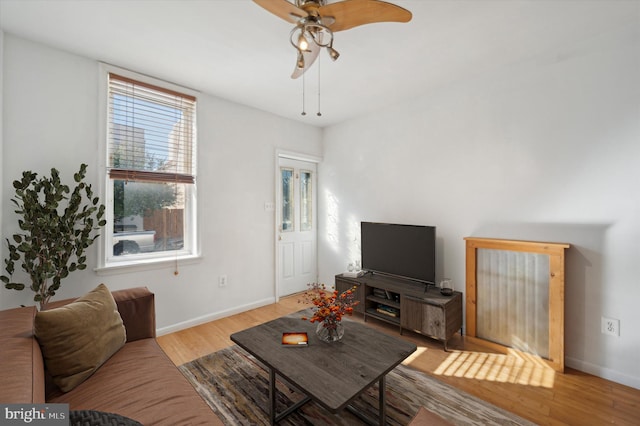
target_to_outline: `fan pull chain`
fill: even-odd
[[[301,115],[304,116],[306,115],[305,108],[305,73],[303,73],[302,76],[302,110]]]
[[[317,83],[318,91],[318,108],[317,115],[318,117],[322,116],[321,112],[321,57],[318,57],[318,85]]]

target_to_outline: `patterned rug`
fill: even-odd
[[[235,345],[179,366],[180,370],[223,421],[229,425],[269,425],[268,408],[268,398],[269,380],[267,372],[257,360],[239,347]],[[422,405],[456,425],[534,425],[528,421],[437,380],[409,367],[399,365],[386,376],[387,425],[406,425],[415,414]],[[365,423],[346,410],[334,416],[315,403],[309,402],[281,421],[278,425],[350,425],[360,425]],[[355,400],[353,407],[375,419],[378,413],[378,386],[374,385]],[[278,413],[303,398],[304,395],[278,377],[277,390]]]

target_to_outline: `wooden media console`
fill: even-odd
[[[346,277],[341,274],[335,276],[335,287],[339,292],[343,292],[355,286],[355,300],[360,301],[353,311],[363,314],[365,322],[369,316],[398,326],[400,334],[405,330],[413,331],[442,341],[446,351],[448,341],[462,326],[462,293],[455,290],[451,296],[443,296],[437,288],[413,281],[384,275],[367,273],[366,275],[356,278]]]

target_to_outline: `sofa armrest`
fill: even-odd
[[[145,287],[138,287],[129,289],[113,291],[112,294],[116,303],[117,307],[126,329],[127,342],[148,338],[156,338],[155,303],[154,294]]]
[[[40,404],[45,403],[45,375],[42,355],[38,344],[33,334],[33,320],[37,311],[35,306],[31,306],[0,311],[0,372],[0,402],[5,404],[14,403],[29,404],[33,403]]]

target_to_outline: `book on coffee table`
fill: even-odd
[[[284,332],[282,335],[282,345],[284,346],[299,347],[308,345],[308,336],[306,332]]]

